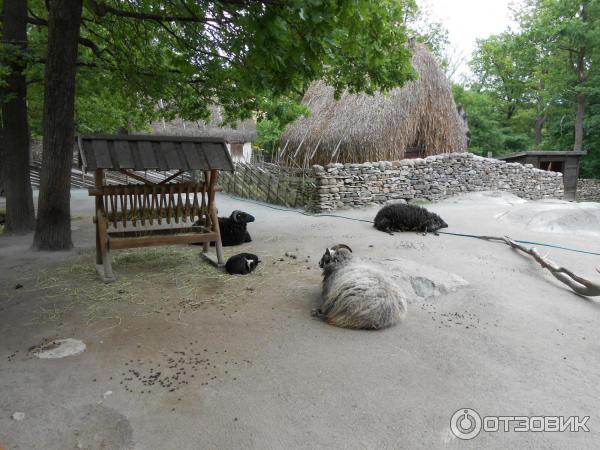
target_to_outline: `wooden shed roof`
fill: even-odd
[[[496,159],[505,160],[510,160],[523,157],[530,156],[553,157],[569,157],[573,156],[580,157],[584,156],[588,153],[585,151],[578,151],[568,150],[566,151],[523,151],[500,156],[496,157]]]
[[[143,135],[89,135],[78,137],[79,149],[84,170],[106,169],[117,170],[121,169],[142,170],[210,170],[215,169],[229,171],[234,171],[232,162],[224,140],[219,138]]]

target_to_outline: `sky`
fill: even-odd
[[[433,15],[432,20],[441,22],[449,31],[450,44],[468,60],[475,47],[476,38],[484,38],[493,34],[497,34],[507,29],[509,25],[513,24],[512,15],[509,6],[515,3],[515,0],[418,0],[419,5]],[[464,63],[460,70],[460,74],[468,74],[468,67]]]

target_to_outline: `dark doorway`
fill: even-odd
[[[540,167],[538,167],[542,170],[550,171],[563,173],[564,169],[564,162],[562,161],[540,161]]]

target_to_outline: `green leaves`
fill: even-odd
[[[351,92],[385,90],[401,85],[414,76],[409,60],[410,54],[404,45],[407,39],[403,20],[412,1],[383,0],[378,2],[367,0],[290,0],[283,2],[256,2],[185,0],[175,2],[167,0],[99,0],[85,3],[81,34],[84,43],[80,48],[81,67],[78,78],[77,124],[81,131],[96,130],[112,131],[121,120],[121,127],[137,127],[156,114],[156,105],[160,99],[164,105],[161,115],[175,115],[192,120],[206,118],[211,104],[223,105],[227,122],[247,118],[260,109],[260,99],[270,96],[274,98],[300,95],[313,80],[324,78],[340,92],[348,88]],[[44,26],[31,28],[30,39],[41,61],[45,50]],[[30,0],[31,14],[43,20],[47,14],[43,0]],[[94,119],[94,108],[102,112],[102,119]],[[141,114],[135,111],[139,107],[146,108]]]
[[[503,152],[536,148],[566,150],[575,147],[575,127],[583,127],[583,147],[589,152],[582,165],[582,173],[586,176],[600,177],[600,152],[596,151],[600,144],[600,7],[600,0],[526,0],[516,14],[519,25],[519,32],[508,32],[480,41],[471,61],[474,78],[469,90],[454,89],[457,101],[463,103],[468,114],[472,135],[472,148],[485,153],[488,149]],[[585,96],[583,122],[576,121],[577,93]],[[543,139],[536,145],[534,134],[536,123]]]

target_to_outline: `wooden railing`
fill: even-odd
[[[220,185],[224,192],[242,197],[273,204],[283,205],[289,207],[303,207],[308,204],[313,190],[314,181],[308,170],[285,167],[277,164],[261,163],[262,164],[235,163],[235,173],[222,173]]]
[[[147,224],[153,225],[155,220],[160,226],[164,220],[167,224],[194,221],[207,214],[207,187],[205,183],[185,182],[184,183],[147,185],[128,185],[104,186],[97,188],[89,189],[90,194],[100,199],[102,211],[110,227],[117,228],[118,223],[125,227],[129,224],[135,227],[138,222],[143,226]]]

